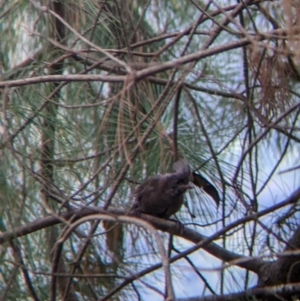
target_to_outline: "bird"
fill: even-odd
[[[168,219],[180,209],[184,200],[184,193],[189,189],[193,188],[189,183],[192,176],[187,160],[183,159],[173,163],[173,168],[174,172],[161,175],[154,176],[148,179],[139,185],[134,194],[135,196],[135,200],[130,210],[133,214],[137,216],[143,213],[164,219]]]

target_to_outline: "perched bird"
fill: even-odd
[[[155,216],[161,218],[167,219],[178,211],[182,206],[184,199],[184,193],[193,187],[188,183],[192,176],[189,166],[186,160],[179,160],[173,164],[174,173],[170,173],[162,175],[157,175],[146,180],[138,187],[135,193],[135,201],[130,211],[136,215],[143,213]]]

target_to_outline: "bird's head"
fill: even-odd
[[[193,188],[189,183],[192,179],[192,174],[189,167],[187,160],[183,159],[181,159],[173,164],[173,167],[174,171],[178,178],[176,183],[178,186],[177,188],[180,193],[184,193],[185,191],[189,189],[193,189]]]

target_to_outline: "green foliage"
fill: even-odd
[[[298,150],[298,55],[295,41],[287,34],[278,35],[267,28],[280,28],[272,18],[285,15],[287,10],[273,8],[268,11],[268,4],[249,4],[246,9],[240,2],[225,6],[221,0],[214,3],[197,1],[96,1],[92,0],[42,1],[13,1],[1,3],[0,42],[0,59],[5,73],[1,75],[0,172],[0,232],[7,232],[48,216],[56,217],[69,210],[92,206],[123,209],[126,214],[133,202],[135,187],[145,179],[158,173],[170,173],[173,162],[182,157],[187,158],[193,171],[199,171],[215,185],[221,197],[220,209],[215,208],[214,201],[198,187],[187,194],[187,204],[196,217],[193,221],[185,206],[177,217],[198,232],[213,233],[237,219],[272,205],[271,197],[264,194],[279,182],[282,190],[285,186],[284,178],[276,178],[276,173],[290,165],[299,165]],[[18,254],[10,244],[4,244],[0,251],[0,288],[5,300],[33,300],[35,293],[39,300],[49,300],[52,292],[58,299],[71,300],[95,300],[107,295],[128,277],[161,261],[158,245],[151,232],[137,226],[106,221],[86,221],[66,234],[73,221],[60,219],[61,225],[42,229],[13,240],[20,249]],[[270,213],[262,223],[282,217],[273,237],[257,220],[246,227],[244,223],[215,241],[225,250],[251,256],[266,254],[270,256],[284,247],[277,235],[287,240],[297,227],[298,210],[296,204],[290,215],[283,212]],[[161,272],[153,273],[116,290],[114,300],[142,297],[151,291],[163,292]],[[240,275],[238,270],[214,272],[221,283],[220,293],[224,293],[231,279]],[[218,284],[198,275],[204,291]],[[252,284],[246,276],[235,288],[246,289]],[[298,175],[285,190],[280,199],[297,186]],[[174,248],[187,249],[186,241],[175,239]],[[186,273],[175,263],[172,273],[184,277]],[[211,264],[215,267],[225,259],[221,256]],[[61,252],[57,263],[54,257],[60,246]],[[262,18],[269,26],[260,27]],[[54,274],[59,280],[55,288]],[[266,34],[258,34],[257,28]],[[88,76],[99,76],[92,80]]]

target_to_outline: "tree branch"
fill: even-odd
[[[203,235],[198,232],[188,228],[178,229],[177,224],[172,221],[160,219],[149,215],[142,214],[141,218],[151,223],[158,229],[184,238],[196,244],[194,251],[200,247],[202,247],[212,255],[227,262],[235,261],[233,264],[259,274],[262,267],[266,262],[259,258],[248,257],[226,250],[211,241],[215,239],[241,224],[254,220],[271,212],[273,212],[285,206],[296,202],[300,197],[300,187],[295,192],[290,195],[287,199],[255,214],[252,214],[243,218],[239,219],[225,227],[213,235],[209,237]],[[0,244],[15,238],[23,236],[60,223],[71,219],[75,221],[85,216],[97,213],[100,213],[117,216],[127,214],[123,210],[113,209],[104,210],[97,207],[88,207],[90,208],[74,209],[61,214],[59,217],[53,216],[45,217],[11,231],[4,232],[0,236]],[[193,249],[188,252],[191,253]]]

